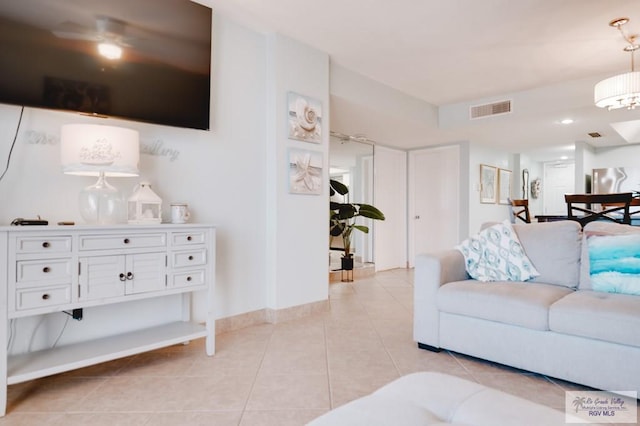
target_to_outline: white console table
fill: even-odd
[[[213,310],[215,278],[215,230],[214,226],[193,224],[166,225],[63,226],[22,226],[0,227],[0,309],[0,369],[0,417],[6,413],[7,386],[26,381],[200,338],[206,337],[206,352],[210,357],[215,351],[215,318]],[[163,296],[171,296],[177,300],[180,318],[132,330],[128,328],[118,332],[87,324],[82,333],[85,339],[34,351],[11,352],[8,347],[11,322],[27,317],[63,312],[70,314],[105,306],[117,315],[123,303],[146,300],[151,302],[160,301]],[[196,290],[206,294],[206,322],[201,324],[191,321],[191,297]]]

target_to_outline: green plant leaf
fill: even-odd
[[[330,235],[335,237],[339,236],[343,233],[344,227],[341,223],[338,223],[330,227]]]
[[[373,206],[366,204],[356,204],[359,208],[358,212],[362,216],[372,219],[379,220],[385,220],[385,216],[380,210]]]
[[[330,188],[332,188],[336,192],[341,195],[346,195],[349,191],[347,186],[340,182],[336,180],[330,179]]]
[[[348,219],[352,218],[356,215],[357,211],[355,206],[350,204],[341,204],[338,210],[338,214],[340,219]]]
[[[369,232],[369,228],[367,226],[359,225],[354,225],[354,228],[359,230],[365,233],[367,233]]]

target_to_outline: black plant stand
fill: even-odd
[[[353,282],[353,276],[354,260],[351,254],[347,257],[341,257],[341,282]]]
[[[353,282],[353,269],[349,270],[346,270],[342,269],[341,272],[341,281],[344,282]]]

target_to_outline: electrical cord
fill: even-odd
[[[0,177],[0,181],[2,180],[8,171],[12,155],[13,150],[15,146],[17,138],[19,132],[24,111],[24,106],[22,106],[21,109],[17,127],[16,130],[8,155],[6,164],[5,169]]]
[[[44,323],[47,316],[46,314],[41,316],[31,335],[28,347],[28,352],[31,352],[35,341],[35,338],[40,328]],[[55,348],[62,336],[67,327],[69,321],[70,315],[67,311],[62,311],[62,313],[67,314],[65,321],[60,331],[51,348]]]
[[[9,352],[11,349],[13,344],[14,338],[16,332],[15,328],[16,326],[15,324],[16,320],[15,318],[10,320],[9,325],[9,335],[7,343],[7,351]]]
[[[55,348],[57,345],[67,327],[69,320],[70,316],[66,316],[66,318],[63,326],[58,336],[54,342],[52,346],[52,348]],[[65,312],[63,313],[67,313],[67,314],[69,313]]]
[[[28,352],[31,352],[34,341],[38,331],[45,321],[46,315],[41,315],[41,316],[31,335],[31,336],[28,347]]]

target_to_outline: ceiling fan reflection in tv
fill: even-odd
[[[88,0],[79,3],[72,0],[25,0],[31,7],[12,2],[0,4],[0,69],[4,70],[0,83],[0,103],[70,111],[187,128],[210,129],[211,26],[212,12],[210,8],[188,0],[112,0],[108,2]]]
[[[132,39],[125,36],[125,32],[127,28],[127,23],[118,19],[106,16],[97,16],[95,28],[91,29],[74,22],[65,21],[52,31],[55,36],[64,39],[83,40],[95,42],[97,49],[100,54],[108,59],[114,60],[121,59],[123,48],[132,47]]]

